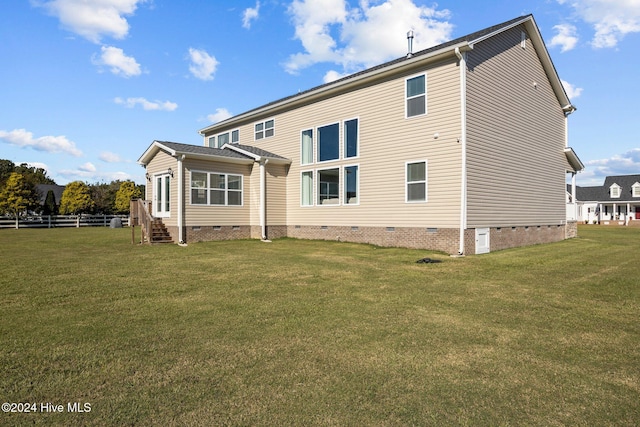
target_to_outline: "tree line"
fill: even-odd
[[[145,190],[145,185],[137,185],[132,181],[125,181],[115,180],[108,183],[87,183],[80,181],[75,181],[66,185],[61,197],[57,201],[54,190],[48,190],[46,195],[41,193],[38,189],[38,184],[56,185],[55,181],[46,175],[46,170],[25,164],[15,165],[12,161],[0,159],[0,215],[7,215],[15,217],[31,213],[47,215],[68,214],[101,214],[108,215],[129,213],[130,199],[135,198],[141,198]],[[44,196],[44,203],[40,203]]]

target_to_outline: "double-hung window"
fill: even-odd
[[[266,121],[255,124],[255,140],[257,140],[274,136],[275,130],[275,125],[274,118]]]
[[[425,74],[406,79],[406,116],[407,118],[426,114],[426,76]]]
[[[193,171],[191,174],[191,205],[198,205],[231,206],[242,206],[243,179],[241,175],[218,173],[199,172]]]
[[[427,161],[417,161],[415,162],[406,162],[406,202],[427,202]]]

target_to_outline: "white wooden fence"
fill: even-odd
[[[0,217],[0,229],[5,228],[44,228],[67,227],[78,227],[96,226],[109,227],[112,218],[120,218],[123,226],[128,226],[129,222],[129,215],[58,215],[56,216],[46,215],[44,216],[39,216],[19,217],[17,223],[15,218],[5,217]]]

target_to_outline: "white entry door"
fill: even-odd
[[[153,199],[154,212],[153,215],[157,217],[170,217],[170,184],[171,178],[169,174],[163,174],[161,175],[155,175],[154,201]]]
[[[490,252],[490,233],[489,228],[477,228],[475,230],[476,254],[482,254]]]

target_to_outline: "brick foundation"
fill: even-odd
[[[331,226],[267,226],[267,239],[274,239],[286,237],[304,239],[343,241],[347,242],[371,244],[386,247],[401,247],[439,251],[451,254],[458,254],[460,229],[442,228],[389,227]],[[560,241],[577,236],[577,222],[570,222],[565,225],[550,225],[522,227],[512,227],[490,228],[490,251],[494,251],[522,246]],[[261,239],[261,226],[195,226],[185,227],[186,243],[240,239]],[[475,254],[475,229],[468,229],[464,233],[466,255]],[[178,227],[167,227],[175,242],[177,241]]]

